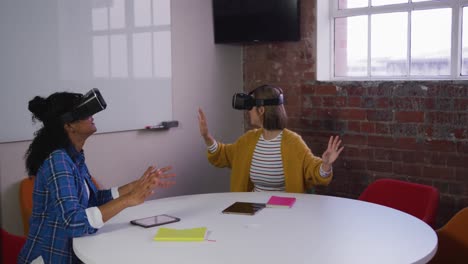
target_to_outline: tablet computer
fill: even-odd
[[[130,223],[136,225],[141,226],[147,228],[162,225],[180,221],[180,218],[164,214],[160,214],[162,215],[159,215],[143,218],[130,221]]]
[[[222,211],[222,213],[229,214],[236,214],[253,215],[262,209],[265,208],[266,204],[264,203],[241,202],[236,202],[231,205]]]

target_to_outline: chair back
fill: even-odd
[[[454,216],[441,228],[436,231],[438,238],[438,247],[437,252],[433,259],[429,263],[435,264],[436,263],[448,263],[452,264],[457,263],[468,263],[468,207],[465,207]]]
[[[0,263],[7,264],[16,264],[17,262],[18,256],[22,248],[26,241],[26,237],[23,237],[12,234],[1,228],[0,235],[1,254]]]
[[[387,206],[410,214],[420,219],[433,227],[435,222],[439,203],[439,193],[437,189],[431,186],[392,179],[379,179],[369,185],[359,197],[358,199],[360,200]]]
[[[29,232],[29,221],[32,213],[33,203],[33,197],[32,199],[34,186],[35,176],[30,176],[30,177],[23,179],[20,183],[20,187],[19,196],[21,211],[23,226],[24,235],[27,236]]]

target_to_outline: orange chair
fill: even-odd
[[[6,264],[13,264],[17,263],[17,259],[20,252],[22,248],[26,241],[26,237],[18,236],[5,231],[2,227],[0,235],[1,255],[1,263]]]
[[[452,264],[461,263],[468,263],[468,206],[460,211],[454,216],[441,228],[436,231],[438,238],[438,247],[437,252],[433,259],[428,263],[434,264],[439,263],[444,264],[448,263]]]
[[[30,176],[30,177],[23,179],[20,183],[19,197],[20,203],[23,226],[24,235],[27,236],[29,232],[29,220],[32,214],[33,202],[32,196],[34,185],[35,176]]]
[[[20,188],[19,195],[22,219],[23,223],[23,227],[24,235],[27,236],[29,232],[29,220],[32,214],[33,202],[32,194],[33,194],[35,176],[31,176],[24,179],[20,182]],[[100,187],[96,180],[92,176],[91,179],[97,188],[100,189]]]
[[[390,207],[410,214],[422,220],[431,226],[434,226],[439,203],[439,191],[434,187],[426,185],[413,183],[392,179],[379,179],[369,185],[359,197],[359,200],[370,202]]]

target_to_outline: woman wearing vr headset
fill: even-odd
[[[73,254],[72,243],[72,238],[94,233],[107,221],[125,208],[143,203],[153,192],[156,187],[168,187],[174,183],[163,179],[175,176],[168,172],[172,167],[157,168],[150,166],[139,179],[120,187],[107,190],[98,190],[92,180],[85,162],[83,147],[88,137],[96,132],[92,115],[104,109],[106,105],[102,97],[96,88],[85,95],[65,92],[55,93],[46,98],[37,96],[29,102],[29,109],[33,115],[33,120],[39,120],[44,124],[37,132],[25,155],[26,161],[26,168],[29,175],[36,175],[33,193],[33,206],[29,232],[26,243],[22,249],[18,259],[18,263],[80,263],[79,259]]]
[[[248,131],[232,144],[224,144],[215,140],[209,132],[205,114],[199,108],[199,126],[200,132],[208,148],[208,159],[211,164],[217,167],[231,167],[230,190],[236,192],[259,191],[280,191],[302,193],[316,185],[327,185],[332,179],[332,165],[344,148],[338,136],[330,137],[327,148],[321,158],[314,156],[311,151],[299,135],[290,130],[286,129],[287,117],[283,102],[283,93],[280,88],[270,85],[259,86],[248,94],[235,94],[233,98],[233,108],[241,110],[248,110],[249,118],[251,125],[258,128]]]

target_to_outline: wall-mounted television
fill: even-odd
[[[290,41],[296,41],[300,40],[300,0],[212,0],[213,11],[214,39],[215,43],[240,43],[263,42]]]

